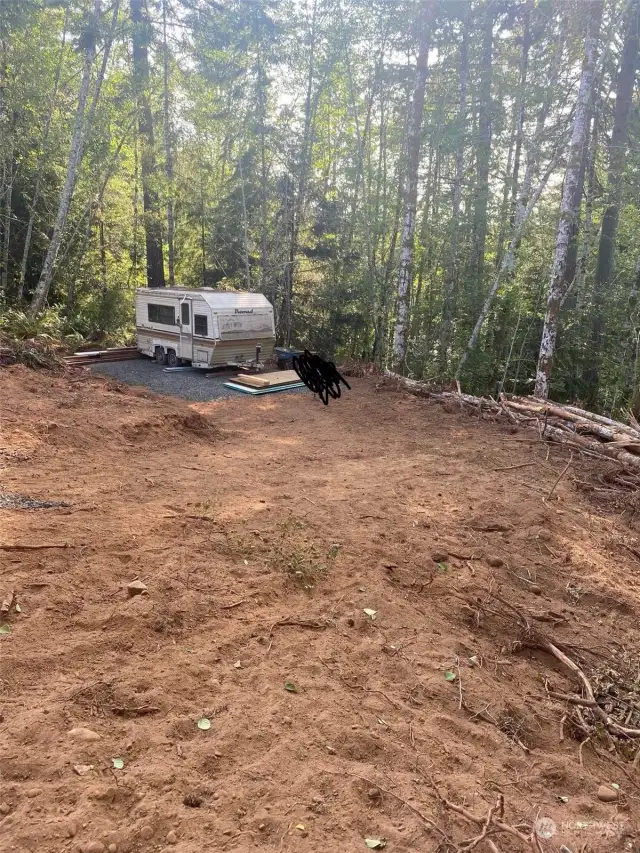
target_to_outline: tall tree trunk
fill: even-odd
[[[266,90],[268,82],[263,65],[261,37],[258,32],[257,67],[257,93],[260,148],[260,197],[261,219],[260,254],[260,289],[262,293],[268,293],[268,181],[266,143],[266,123],[267,119],[266,100]],[[273,305],[275,301],[275,286],[269,293]]]
[[[435,274],[440,254],[440,245],[436,241],[436,235],[430,225],[438,223],[441,198],[440,188],[441,182],[443,148],[442,143],[444,116],[444,104],[440,98],[437,123],[434,133],[433,145],[435,149],[435,154],[433,166],[433,177],[431,182],[430,201],[429,207],[425,206],[425,211],[428,215],[427,221],[423,224],[421,238],[421,247],[426,250],[426,269],[431,277]]]
[[[138,129],[141,153],[141,174],[143,194],[144,227],[145,231],[147,287],[165,287],[165,280],[162,241],[162,228],[158,195],[154,185],[156,173],[156,158],[153,122],[149,91],[150,77],[148,53],[148,46],[151,36],[151,26],[145,0],[130,0],[130,10],[133,27],[132,41],[134,82],[138,111]]]
[[[430,209],[433,202],[433,190],[430,179],[431,165],[430,161],[426,190],[423,197],[423,204],[419,234],[417,242],[420,248],[415,291],[415,298],[412,303],[410,290],[409,295],[410,315],[409,334],[413,339],[421,327],[422,316],[421,307],[424,279],[429,276],[429,261],[427,248],[428,234],[431,220]],[[433,149],[429,159],[433,161]]]
[[[246,200],[245,192],[244,175],[242,165],[242,155],[239,156],[238,164],[241,192],[243,227],[243,251],[244,259],[247,291],[251,291],[251,278],[249,252],[248,223]]]
[[[13,120],[9,132],[8,149],[5,153],[4,171],[5,175],[4,183],[4,212],[2,226],[2,246],[0,280],[0,301],[4,301],[8,294],[8,283],[9,255],[11,235],[13,186],[15,174],[14,154],[15,146],[15,129]]]
[[[480,299],[484,291],[485,250],[488,227],[489,175],[491,152],[492,114],[492,102],[491,98],[492,78],[493,29],[495,10],[493,0],[489,0],[484,5],[484,19],[482,23],[482,46],[479,99],[476,190],[474,204],[472,270],[476,285],[476,293]]]
[[[24,243],[17,290],[17,302],[23,301],[28,262],[38,203],[40,198],[45,169],[47,164],[47,145],[56,103],[66,46],[68,13],[68,8],[66,8],[58,61],[56,69],[49,111],[45,123],[41,144],[42,152],[39,158],[33,197],[32,197]]]
[[[502,199],[499,216],[499,227],[495,255],[494,265],[496,269],[500,268],[506,236],[508,232],[511,221],[509,214],[509,200],[513,182],[513,164],[518,122],[518,102],[514,104],[506,167],[503,186]]]
[[[582,311],[585,295],[585,283],[589,256],[593,240],[593,207],[596,189],[596,160],[598,152],[598,113],[594,112],[592,123],[592,136],[588,154],[585,200],[585,216],[579,255],[577,262],[576,271],[572,286],[574,295],[570,305],[567,301],[567,309]]]
[[[345,62],[351,107],[353,113],[356,136],[358,158],[349,244],[350,252],[354,233],[357,223],[357,198],[360,179],[362,179],[362,208],[364,212],[363,223],[365,234],[367,257],[367,283],[371,299],[371,312],[374,328],[378,307],[377,291],[375,276],[375,258],[374,237],[372,231],[370,151],[369,141],[371,132],[372,114],[374,102],[382,75],[386,38],[386,30],[375,62],[366,102],[365,125],[361,131],[359,113],[350,59],[350,45],[345,42],[343,54]],[[365,177],[365,161],[369,167]],[[381,102],[381,121],[383,113],[383,106]]]
[[[563,287],[565,292],[573,287],[577,270],[582,204],[589,151],[589,141],[591,136],[592,108],[587,117],[587,137],[581,155],[577,181],[575,186],[571,204],[574,214],[571,224],[565,267],[563,277]]]
[[[305,101],[303,134],[299,164],[298,187],[291,212],[291,241],[288,264],[285,275],[284,314],[286,346],[290,345],[292,330],[293,290],[300,228],[306,204],[307,186],[310,156],[312,149],[312,128],[315,111],[320,92],[317,91],[314,99],[316,35],[318,0],[313,0],[309,37],[309,58]]]
[[[640,0],[632,0],[628,13],[627,26],[620,67],[616,83],[616,95],[614,111],[614,121],[609,146],[609,161],[607,187],[607,204],[602,219],[594,284],[591,324],[591,345],[588,349],[588,365],[584,375],[589,389],[587,401],[592,407],[597,401],[600,376],[600,363],[606,324],[604,307],[606,292],[613,274],[615,244],[618,225],[623,175],[636,71],[638,64],[640,36]]]
[[[109,61],[110,54],[117,28],[118,22],[120,4],[120,0],[115,0],[112,7],[112,15],[110,27],[108,34],[105,39],[102,54],[102,61],[96,79],[93,95],[85,123],[85,130],[83,136],[83,152],[86,147],[86,143],[93,128],[95,116],[101,93]]]
[[[134,167],[134,181],[132,201],[133,229],[132,237],[133,239],[131,266],[128,277],[128,286],[132,278],[134,282],[137,282],[138,268],[138,245],[139,223],[139,187],[140,183],[139,174],[139,162],[137,136],[136,130],[134,128],[133,139]]]
[[[449,249],[449,257],[444,285],[442,320],[440,334],[439,367],[440,376],[444,377],[447,368],[452,330],[452,321],[458,273],[459,224],[464,173],[464,158],[467,105],[468,50],[468,21],[469,5],[466,1],[460,11],[462,23],[459,64],[459,95],[455,181],[453,188],[450,244]]]
[[[527,205],[534,177],[537,171],[542,139],[544,135],[546,121],[552,105],[554,92],[557,85],[563,62],[564,43],[566,39],[567,24],[566,17],[561,24],[555,47],[555,54],[549,79],[549,84],[545,93],[536,121],[534,133],[530,143],[527,147],[525,171],[522,183],[519,188],[515,206],[514,220],[517,224],[518,218],[523,216]]]
[[[60,254],[57,269],[64,266],[68,258],[74,251],[75,241],[86,219],[87,222],[80,250],[75,252],[74,257],[82,259],[89,243],[94,222],[94,211],[98,211],[102,216],[104,195],[110,180],[114,175],[119,164],[119,159],[122,148],[129,137],[132,125],[130,124],[124,133],[110,158],[96,195],[91,198],[67,239],[64,251]],[[75,304],[75,279],[72,279],[69,284],[67,295],[67,315],[70,315]],[[136,220],[134,215],[134,234],[136,226]],[[55,282],[55,270],[53,280]]]
[[[100,248],[101,288],[103,295],[107,293],[108,287],[107,264],[106,245],[104,223],[104,211],[101,206],[98,211],[99,242]]]
[[[207,287],[207,265],[206,242],[206,205],[204,187],[204,181],[202,171],[200,174],[200,218],[201,232],[200,237],[202,286]]]
[[[589,18],[579,90],[577,98],[560,211],[560,219],[557,231],[554,261],[547,294],[547,305],[542,332],[536,375],[535,396],[546,399],[549,393],[549,382],[556,347],[558,316],[565,291],[564,276],[573,222],[576,216],[574,204],[576,187],[578,183],[583,151],[588,134],[588,120],[594,83],[600,29],[603,11],[603,0],[588,5]]]
[[[594,183],[598,117],[595,107],[595,97],[588,117],[589,131],[589,138],[586,142],[578,177],[574,199],[576,215],[572,225],[564,275],[564,293],[561,304],[568,311],[574,311],[577,305],[578,277],[585,272],[584,264],[587,256],[580,256],[580,252],[585,252],[588,241],[586,230],[590,225]],[[585,226],[581,223],[583,198],[585,202]],[[585,193],[585,184],[588,185]]]
[[[587,133],[581,155],[577,181],[571,205],[575,213],[572,220],[564,274],[564,288],[565,294],[562,299],[561,308],[564,303],[570,291],[574,289],[578,266],[578,255],[580,243],[581,221],[585,182],[587,175],[587,168],[591,150],[591,128],[593,123],[597,121],[596,110],[596,103],[598,95],[598,76],[596,72],[587,117]],[[605,45],[609,41],[605,39]]]
[[[85,34],[85,57],[71,145],[67,165],[66,177],[59,203],[58,210],[51,239],[38,283],[34,293],[29,312],[34,316],[41,312],[46,301],[53,277],[54,269],[63,234],[83,151],[83,139],[85,128],[85,112],[91,81],[91,73],[96,51],[95,32],[98,27],[101,10],[101,0],[94,0],[93,18],[88,24]]]
[[[531,14],[533,7],[533,0],[526,0],[523,12],[524,19],[523,23],[522,50],[520,64],[520,74],[517,95],[514,107],[514,115],[512,135],[512,141],[510,145],[505,180],[495,261],[495,267],[499,270],[501,265],[505,240],[514,224],[516,215],[516,206],[519,188],[519,179],[524,133],[525,105],[525,97],[529,64],[529,55],[532,43],[531,24]],[[510,213],[507,212],[510,206]]]
[[[559,160],[561,151],[559,150],[549,164],[546,171],[532,195],[525,209],[519,207],[516,220],[508,248],[502,259],[500,267],[496,273],[491,287],[477,320],[466,348],[462,355],[456,371],[455,378],[459,380],[464,366],[469,356],[475,347],[480,333],[491,308],[496,295],[506,275],[512,275],[515,269],[516,259],[516,253],[527,221]]]
[[[531,16],[534,6],[534,0],[526,0],[524,11],[523,39],[520,72],[520,83],[518,97],[518,112],[512,180],[512,209],[511,222],[515,222],[515,210],[519,189],[519,176],[524,135],[525,105],[525,93],[527,82],[529,63],[529,55],[533,40],[531,29]]]
[[[2,246],[8,245],[6,230],[10,222],[10,211],[7,218],[6,209],[6,201],[9,191],[10,171],[13,167],[13,152],[9,161],[9,146],[13,150],[13,134],[11,130],[6,103],[5,89],[8,69],[7,50],[8,43],[6,22],[5,18],[6,10],[3,6],[0,10],[0,159],[2,163],[2,184],[0,188],[0,197],[5,201],[5,213],[0,218],[0,228],[2,232]],[[0,303],[4,302],[7,297],[6,275],[4,267],[0,272]],[[2,263],[4,252],[0,247],[0,267]]]
[[[166,204],[167,216],[168,273],[170,287],[175,287],[175,260],[174,235],[175,231],[174,212],[174,182],[173,155],[171,135],[169,79],[169,54],[167,38],[167,0],[162,0],[163,40],[163,102],[165,165],[167,184],[167,200]]]
[[[434,8],[434,0],[421,0],[418,22],[418,36],[419,40],[416,73],[408,125],[407,150],[407,161],[404,188],[404,211],[400,255],[400,265],[397,288],[397,305],[393,344],[393,359],[396,372],[400,372],[404,369],[409,321],[409,293],[412,277],[414,238],[421,143],[426,81],[428,70],[428,58],[431,22]]]

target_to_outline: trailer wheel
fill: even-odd
[[[160,365],[164,365],[166,360],[164,350],[160,345],[155,348],[154,354],[156,363]]]
[[[167,363],[169,367],[177,367],[179,360],[174,350],[168,350],[167,355]]]

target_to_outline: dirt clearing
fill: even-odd
[[[593,851],[639,851],[640,779],[636,741],[611,734],[592,708],[556,697],[584,695],[568,668],[539,645],[547,640],[581,666],[613,725],[638,728],[640,555],[633,511],[597,504],[573,482],[589,480],[578,458],[551,492],[569,457],[565,451],[540,444],[535,434],[502,427],[358,380],[342,400],[325,407],[307,394],[189,404],[79,373],[54,377],[18,367],[0,371],[0,492],[12,497],[0,507],[0,598],[10,601],[0,637],[0,829],[3,850],[132,853],[147,851],[366,851],[456,851]],[[525,841],[534,824],[541,830],[537,842]]]

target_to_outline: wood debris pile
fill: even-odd
[[[60,369],[63,363],[61,352],[62,346],[48,335],[40,335],[26,340],[13,338],[0,331],[0,368],[17,364],[22,364],[35,369],[49,369],[53,370]]]
[[[535,398],[502,395],[499,400],[456,392],[435,390],[427,384],[404,378],[394,374],[387,374],[388,378],[396,380],[399,386],[413,394],[438,400],[456,402],[463,408],[470,407],[480,412],[506,418],[515,424],[536,428],[541,439],[557,442],[583,453],[606,459],[613,459],[623,464],[631,473],[626,486],[635,489],[640,488],[640,425],[633,415],[629,412],[629,425],[573,406],[551,403]]]

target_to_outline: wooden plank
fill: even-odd
[[[252,387],[259,388],[268,387],[270,383],[268,378],[256,375],[244,374],[240,374],[234,380],[234,382]]]
[[[242,384],[248,385],[252,387],[275,387],[301,381],[294,370],[285,370],[258,376],[243,374],[235,378],[233,381]]]

